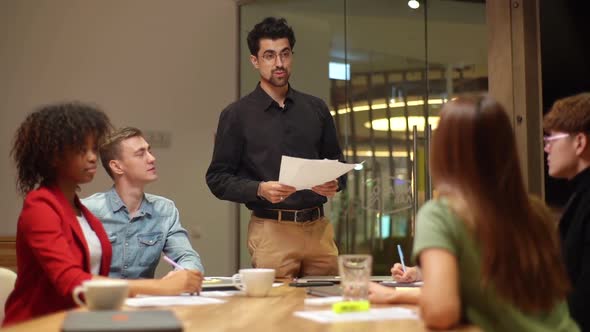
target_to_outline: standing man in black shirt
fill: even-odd
[[[248,246],[254,267],[275,268],[277,277],[291,278],[306,275],[336,275],[338,251],[333,240],[334,233],[331,223],[324,215],[323,204],[345,186],[345,176],[307,190],[296,191],[293,187],[277,183],[282,155],[312,159],[337,159],[343,161],[343,155],[338,143],[334,123],[326,104],[319,98],[296,91],[289,85],[295,40],[294,32],[284,19],[268,17],[256,25],[247,38],[252,65],[259,71],[260,81],[254,91],[227,107],[220,115],[212,161],[206,175],[207,183],[213,194],[220,199],[243,203],[252,211],[248,234]]]
[[[545,117],[543,123],[544,129],[550,136],[545,137],[545,152],[547,152],[548,172],[551,177],[568,179],[574,185],[574,192],[567,204],[560,221],[559,228],[564,259],[569,278],[573,288],[568,298],[568,303],[571,315],[578,323],[582,331],[590,332],[590,318],[588,312],[590,305],[590,93],[583,93],[556,101]]]

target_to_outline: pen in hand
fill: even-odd
[[[185,270],[185,268],[181,266],[173,260],[165,255],[163,255],[163,259],[167,262],[173,266],[177,269],[181,270]],[[196,295],[200,295],[200,294],[197,290]]]
[[[404,273],[406,272],[406,266],[405,266],[403,253],[400,245],[398,244],[397,246],[398,252]]]
[[[185,270],[185,268],[181,266],[171,259],[165,255],[164,254],[163,259],[174,267],[180,270]]]

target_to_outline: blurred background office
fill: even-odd
[[[133,125],[145,131],[158,159],[159,180],[147,190],[173,199],[181,212],[181,218],[210,275],[231,275],[238,267],[250,265],[245,240],[247,209],[214,198],[205,185],[204,175],[212,154],[214,132],[222,107],[253,89],[259,77],[249,64],[245,36],[255,23],[267,16],[284,16],[297,34],[292,82],[296,89],[321,97],[330,106],[348,162],[366,162],[349,176],[349,187],[328,203],[341,253],[372,253],[375,258],[375,274],[385,274],[397,256],[394,245],[402,244],[408,253],[412,244],[415,209],[432,196],[427,154],[430,130],[436,128],[440,106],[459,92],[488,92],[503,103],[513,121],[529,191],[546,196],[549,202],[559,207],[567,198],[567,188],[561,183],[547,182],[542,152],[540,118],[555,99],[589,89],[590,66],[584,60],[590,56],[583,13],[589,8],[585,1],[521,0],[271,0],[240,1],[228,0],[116,0],[94,1],[58,0],[1,0],[0,11],[0,161],[0,209],[4,212],[0,225],[0,266],[14,266],[13,248],[17,216],[21,203],[14,186],[15,170],[8,156],[15,128],[33,108],[40,104],[73,99],[96,103],[106,110],[116,125]],[[81,197],[106,189],[111,182],[102,170],[93,183],[82,188]]]

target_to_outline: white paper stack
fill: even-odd
[[[295,312],[294,315],[302,318],[307,319],[321,323],[352,322],[355,321],[369,321],[392,320],[418,320],[418,315],[415,311],[405,308],[393,307],[391,308],[384,308],[370,309],[369,311],[344,313],[336,313],[331,310],[313,311],[303,311]]]
[[[280,172],[278,182],[282,184],[294,187],[298,190],[309,189],[315,186],[334,180],[355,168],[356,164],[352,164],[342,163],[337,160],[327,160],[329,159],[317,160],[291,157],[282,155]]]
[[[174,306],[201,305],[210,304],[215,304],[224,303],[225,301],[219,299],[207,297],[188,295],[181,295],[179,296],[139,296],[134,298],[130,298],[126,299],[125,304],[131,307],[151,307]]]

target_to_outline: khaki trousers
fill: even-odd
[[[260,268],[275,268],[277,278],[292,278],[304,276],[338,275],[338,269],[337,262],[338,250],[334,242],[334,233],[333,228],[328,218],[324,217],[311,222],[299,223],[288,221],[279,221],[272,219],[264,219],[251,215],[248,232],[248,247],[252,260],[253,267]]]

